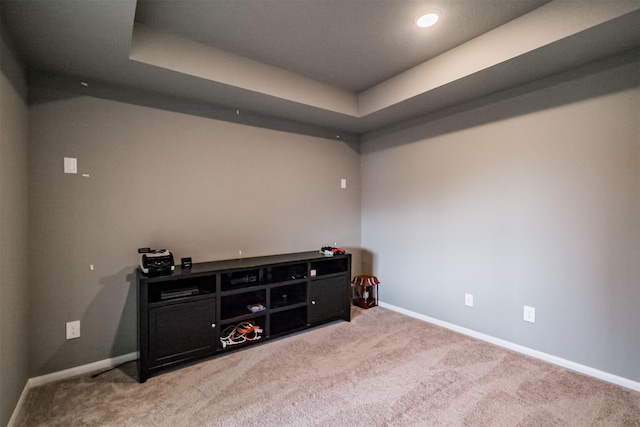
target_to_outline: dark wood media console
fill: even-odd
[[[192,264],[191,269],[181,269],[179,265],[169,276],[147,277],[137,270],[138,292],[138,343],[140,354],[138,363],[139,381],[144,382],[151,376],[188,363],[222,354],[335,320],[350,321],[351,281],[351,254],[324,256],[316,251]],[[249,340],[236,344],[223,343],[221,339],[237,325],[247,325],[247,321],[262,330],[247,334]]]

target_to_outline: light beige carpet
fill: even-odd
[[[640,394],[461,335],[376,306],[369,310],[353,309],[353,322],[340,322],[213,359],[149,379],[145,384],[137,384],[135,362],[93,379],[88,375],[41,386],[30,391],[16,425],[23,426],[579,426],[640,426]]]

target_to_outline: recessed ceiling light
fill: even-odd
[[[423,28],[429,27],[433,25],[438,21],[440,17],[440,13],[436,11],[428,11],[418,16],[416,20],[416,25]]]

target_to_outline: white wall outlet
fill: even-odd
[[[468,293],[465,293],[465,306],[473,307],[473,295]]]
[[[80,336],[80,322],[78,319],[77,321],[73,321],[69,322],[66,323],[66,338],[67,340],[77,338],[81,337]]]
[[[528,322],[535,323],[535,309],[534,307],[524,306],[523,319],[523,320]]]

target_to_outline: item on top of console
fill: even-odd
[[[140,267],[143,274],[150,276],[154,276],[169,275],[175,269],[173,256],[169,250],[162,249],[139,248],[137,252],[142,254],[140,262]]]
[[[183,269],[187,269],[192,267],[192,258],[190,257],[184,257],[186,258],[181,258],[181,268]]]
[[[345,254],[345,249],[327,246],[321,248],[320,253],[326,256],[341,255]]]

